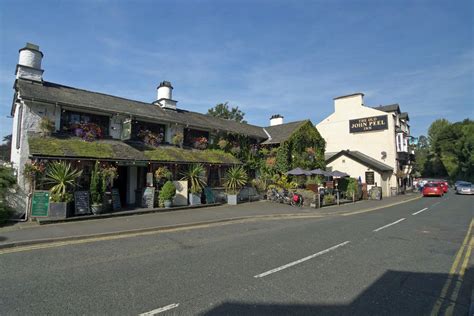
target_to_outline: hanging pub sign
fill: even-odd
[[[366,132],[370,131],[383,130],[388,129],[388,122],[387,115],[378,116],[350,120],[349,123],[350,133]]]
[[[369,185],[374,185],[375,181],[374,183],[374,172],[365,172],[365,176],[366,184]]]

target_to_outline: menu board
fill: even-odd
[[[142,207],[148,208],[152,208],[154,207],[155,189],[154,187],[146,187],[143,193],[142,198]]]
[[[365,172],[365,176],[366,184],[369,185],[374,185],[375,181],[374,183],[374,172]]]
[[[33,192],[31,208],[31,216],[34,217],[47,217],[48,215],[49,203],[50,192],[48,191],[37,191]]]
[[[114,211],[121,209],[121,205],[120,196],[119,190],[117,188],[113,188],[111,192],[112,192],[112,207]]]
[[[89,214],[90,212],[90,204],[89,191],[75,191],[74,194],[75,214],[78,215]]]

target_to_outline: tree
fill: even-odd
[[[450,125],[449,121],[445,119],[438,119],[433,122],[430,126],[428,130],[428,137],[430,146],[432,146],[432,149],[436,149],[437,141],[439,137],[442,133],[445,128]]]
[[[11,151],[11,147],[12,135],[10,134],[11,135],[4,136],[3,141],[4,143],[0,145],[0,159],[4,161],[10,161]]]
[[[244,123],[248,123],[244,120],[245,113],[240,110],[238,106],[236,107],[229,107],[228,102],[224,102],[226,103],[221,103],[217,104],[214,108],[209,109],[207,114],[212,116],[226,119]]]

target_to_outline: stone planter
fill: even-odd
[[[164,207],[167,208],[171,208],[172,206],[172,200],[165,200],[164,203]]]
[[[189,201],[190,205],[200,205],[201,203],[201,198],[200,194],[189,193]]]
[[[228,194],[227,197],[227,204],[232,205],[237,205],[238,203],[238,198],[237,194]]]
[[[69,203],[67,202],[50,202],[49,205],[49,213],[48,217],[50,218],[59,219],[64,219],[68,217],[69,215]]]
[[[91,210],[94,215],[102,214],[103,212],[103,204],[92,204],[91,206]]]

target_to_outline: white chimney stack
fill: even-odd
[[[157,88],[157,101],[154,102],[154,104],[158,104],[163,108],[169,109],[176,110],[176,106],[177,102],[178,101],[172,100],[172,92],[173,88],[170,82],[168,81],[164,81],[160,83],[160,84]]]
[[[275,114],[277,115],[273,115],[270,119],[270,126],[280,125],[283,124],[283,119],[284,117],[279,114]]]
[[[363,106],[363,100],[364,94],[362,93],[353,93],[355,94],[346,95],[334,98],[333,101],[334,99],[335,112],[357,112],[359,111],[361,106]]]
[[[42,82],[42,77],[44,70],[41,69],[41,64],[43,56],[43,53],[39,50],[39,46],[31,43],[26,43],[26,47],[19,49],[19,61],[16,70],[16,79],[21,78],[35,81]]]

